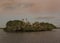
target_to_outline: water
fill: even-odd
[[[30,32],[18,33],[8,33],[4,32],[1,28],[0,30],[0,43],[60,43],[60,29],[55,29],[52,31],[39,32]]]

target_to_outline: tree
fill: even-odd
[[[21,32],[19,31],[24,32],[29,31],[27,32],[34,31],[48,31],[49,29],[49,31],[55,28],[56,28],[56,26],[50,23],[46,23],[42,22],[41,23],[39,22],[35,22],[31,24],[29,21],[25,22],[22,20],[15,20],[11,21],[8,21],[6,25],[6,28],[4,28],[5,31],[12,32],[19,32],[17,31]]]
[[[21,30],[22,26],[24,22],[23,21],[15,20],[13,21],[8,21],[6,25],[6,28],[4,28],[8,31],[16,31]]]

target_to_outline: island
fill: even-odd
[[[50,23],[42,22],[38,22],[30,23],[28,20],[27,22],[23,20],[10,20],[12,21],[8,21],[6,24],[6,26],[3,30],[6,32],[34,32],[47,31],[51,31],[51,30],[56,28],[56,26]]]

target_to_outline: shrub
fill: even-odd
[[[48,23],[40,22],[42,23],[38,22],[35,22],[31,24],[30,22],[25,22],[21,20],[15,20],[11,21],[8,21],[6,25],[6,28],[4,28],[4,31],[11,32],[19,32],[17,31],[21,32],[19,31],[24,32],[38,31],[49,31],[55,28],[56,28],[56,26],[52,24]]]

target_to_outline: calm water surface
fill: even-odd
[[[0,30],[0,43],[60,43],[60,29],[55,29],[52,31],[39,32],[30,32],[18,33],[8,33],[4,32],[1,28]]]

